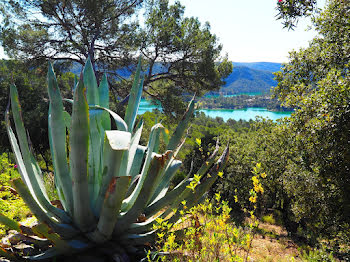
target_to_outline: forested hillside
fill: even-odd
[[[277,85],[277,83],[274,79],[274,76],[272,72],[268,71],[255,69],[245,66],[236,66],[234,65],[232,73],[225,79],[226,83],[223,87],[220,88],[220,92],[222,92],[225,94],[235,94],[239,93],[252,92],[269,93],[271,88]]]
[[[271,88],[272,87],[276,87],[277,83],[274,79],[273,73],[281,70],[281,63],[261,62],[244,63],[242,62],[233,62],[233,70],[231,74],[223,80],[227,83],[225,85],[221,86],[218,92],[213,91],[209,92],[215,94],[215,93],[234,94],[250,92],[255,93],[269,93]],[[126,79],[130,78],[135,67],[126,68],[126,67],[117,71],[120,76]],[[153,67],[153,71],[157,74],[161,74],[167,72],[167,67],[160,63],[156,63]],[[73,72],[77,74],[81,71],[81,65],[77,63],[73,63],[73,64],[69,71]],[[146,73],[149,68],[145,67]]]
[[[282,65],[281,63],[267,62],[233,62],[233,66],[236,67],[247,67],[253,69],[259,70],[272,72],[276,72],[281,70]]]

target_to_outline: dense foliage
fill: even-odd
[[[309,177],[315,178],[316,185],[319,189],[317,196],[323,207],[320,212],[324,214],[323,220],[317,223],[316,227],[324,232],[334,231],[332,232],[346,231],[350,224],[350,179],[349,175],[350,155],[349,143],[350,139],[349,110],[350,99],[349,64],[350,43],[349,39],[350,23],[350,2],[341,0],[333,0],[321,14],[314,20],[315,28],[319,34],[310,44],[307,48],[291,53],[290,62],[276,75],[279,83],[275,90],[277,95],[285,104],[300,108],[291,120],[289,124],[295,144],[295,150],[300,154],[300,162],[298,166],[301,172],[307,172]]]

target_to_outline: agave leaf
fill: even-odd
[[[128,198],[134,190],[137,184],[140,177],[140,175],[136,175],[138,176],[132,178],[131,181],[130,186],[129,184],[128,190],[126,194],[125,198]]]
[[[160,176],[159,177],[160,181],[157,181],[156,185],[157,187],[156,191],[153,195],[149,202],[150,203],[155,202],[162,198],[166,193],[169,187],[170,182],[178,169],[181,165],[181,162],[178,162],[178,160],[175,160],[175,158],[182,147],[185,143],[185,139],[179,144],[175,150],[170,156],[162,175]],[[190,176],[188,176],[183,180],[185,180]]]
[[[172,190],[166,193],[165,196],[154,202],[147,207],[144,212],[147,218],[152,216],[164,208],[178,202],[178,198],[181,202],[183,194],[188,188],[186,187],[194,180],[191,178],[187,178],[189,179],[184,180],[180,183]]]
[[[51,154],[52,156],[55,173],[55,178],[58,182],[62,191],[64,199],[65,206],[68,208],[67,212],[72,216],[73,206],[73,199],[71,181],[71,176],[69,170],[67,161],[66,142],[66,126],[67,126],[65,118],[66,114],[64,113],[62,99],[55,75],[52,66],[50,62],[47,76],[48,80],[48,91],[50,100],[49,111],[49,133]]]
[[[99,104],[100,106],[108,109],[109,107],[109,91],[108,82],[106,74],[104,74],[100,83],[100,85],[98,89],[99,93],[99,100],[100,98]],[[110,120],[109,115],[107,112],[103,112],[102,115],[102,125],[105,131],[106,130],[110,130],[111,128],[111,124]]]
[[[96,109],[103,110],[109,113],[115,121],[116,125],[118,129],[118,130],[123,131],[127,131],[128,129],[128,127],[124,120],[117,114],[116,113],[112,111],[107,108],[105,108],[100,106],[94,105],[90,105],[91,110],[92,109]]]
[[[119,218],[117,222],[115,227],[114,234],[118,234],[126,230],[130,224],[136,221],[136,220],[142,212],[146,205],[149,198],[151,188],[154,187],[155,182],[163,167],[171,151],[167,151],[164,155],[155,154],[151,161],[150,166],[144,180],[143,186],[140,191],[135,201],[130,209]]]
[[[50,214],[41,206],[36,202],[21,179],[18,178],[13,180],[12,179],[11,183],[16,189],[19,194],[30,209],[39,221],[46,224],[51,228],[62,236],[65,237],[71,237],[77,234],[78,232],[77,230],[70,226],[65,224],[59,224],[57,220],[53,217],[50,217]]]
[[[38,191],[42,192],[41,194],[48,200],[42,177],[40,177],[34,172],[32,164],[32,156],[30,152],[27,139],[27,135],[23,124],[21,108],[19,101],[17,89],[14,85],[11,85],[10,90],[12,111],[15,124],[16,130],[18,137],[24,165],[32,182],[36,192]]]
[[[126,193],[131,177],[127,176],[120,177],[113,177],[110,183],[105,197],[100,216],[96,231],[108,240],[111,236],[116,222],[119,214],[119,210],[121,206],[122,201]]]
[[[83,82],[86,89],[87,95],[86,93],[87,99],[87,103],[90,104],[95,105],[99,105],[99,94],[97,86],[97,82],[94,70],[93,69],[90,57],[88,57],[83,70]]]
[[[56,247],[52,247],[48,249],[41,253],[36,255],[24,257],[28,260],[34,260],[32,261],[42,260],[46,261],[47,259],[56,257],[65,253],[64,251],[59,251]]]
[[[218,173],[222,171],[224,168],[227,162],[229,155],[229,147],[227,144],[227,146],[222,154],[218,160],[215,164],[210,170],[209,172],[210,176],[203,176],[201,180],[200,179],[200,184],[196,187],[194,193],[191,189],[191,193],[185,197],[186,204],[187,208],[191,208],[192,207],[198,203],[205,192],[207,192],[216,180],[218,176]],[[183,209],[183,207],[179,208],[177,213],[169,219],[169,223],[174,223],[178,221],[178,220],[181,216],[179,210]],[[188,189],[187,187],[186,190]]]
[[[119,169],[118,174],[118,176],[127,176],[129,175],[129,171],[131,168],[129,165],[133,162],[129,161],[134,158],[137,150],[138,145],[141,135],[143,125],[143,121],[141,120],[135,133],[132,137],[129,145],[127,146],[129,147],[127,152],[123,152]],[[139,164],[137,163],[135,162],[135,164]]]
[[[93,205],[98,193],[98,189],[100,185],[101,179],[101,148],[104,137],[104,130],[102,122],[102,114],[104,114],[105,121],[108,120],[105,112],[100,112],[96,110],[89,110],[90,126],[89,131],[90,131],[89,135],[90,141],[89,147],[88,162],[89,163],[88,168],[90,203]],[[107,96],[107,104],[108,102],[108,84],[107,87],[107,95],[104,85],[99,91],[95,74],[90,57],[89,57],[84,67],[83,72],[83,80],[86,91],[87,103],[90,105],[96,105],[100,106],[100,92],[101,90],[102,95]],[[106,101],[105,97],[103,97],[104,101],[104,107]]]
[[[181,166],[182,162],[178,160],[172,159],[168,164],[164,172],[164,175],[160,176],[159,175],[160,181],[156,181],[155,186],[156,184],[156,188],[152,190],[151,195],[151,197],[148,203],[151,203],[163,197],[166,193],[169,187],[171,181],[173,177]]]
[[[178,125],[170,140],[168,145],[167,146],[167,150],[173,150],[177,147],[180,142],[185,130],[186,130],[187,127],[190,120],[193,115],[195,102],[193,97],[181,121]]]
[[[147,220],[143,222],[139,222],[131,224],[128,229],[126,233],[129,234],[143,234],[151,231],[154,229],[154,225],[157,225],[157,218],[161,217],[162,213],[158,215],[153,217],[148,218]]]
[[[100,213],[109,184],[112,178],[118,176],[119,171],[121,164],[122,158],[125,153],[128,149],[130,147],[131,133],[117,130],[111,131],[105,131],[104,152],[103,165],[102,170],[103,170],[101,179],[102,181],[94,208],[96,214]]]
[[[91,109],[96,109],[103,110],[110,114],[115,121],[116,125],[118,129],[119,130],[123,131],[127,131],[128,129],[127,125],[123,119],[117,114],[109,109],[98,105],[94,105],[90,104],[89,107]],[[72,104],[73,104],[73,100],[71,99],[64,99],[64,101],[68,102]],[[111,128],[108,128],[104,130],[108,130]]]
[[[131,133],[117,130],[114,130],[110,131],[106,131],[105,133],[108,140],[110,146],[113,150],[117,151],[124,150],[128,150],[128,149],[130,146],[131,137]]]
[[[101,182],[101,175],[102,163],[101,165],[102,157],[101,152],[103,147],[104,131],[102,125],[101,126],[102,114],[103,112],[99,110],[95,110],[91,109],[93,110],[89,110],[90,123],[89,134],[89,154],[88,167],[89,165],[88,171],[89,177],[88,181],[89,185],[90,203],[93,205],[96,199]]]
[[[87,249],[91,247],[91,243],[89,242],[87,242],[83,240],[77,239],[73,239],[68,242],[71,247],[72,248],[76,250],[77,251],[81,251]]]
[[[57,178],[57,175],[55,175],[54,178],[54,182],[56,186],[57,192],[60,200],[65,211],[69,213],[69,208],[65,199],[64,193],[62,187],[61,181]],[[49,116],[48,127],[49,133],[48,131],[49,137],[49,142],[52,160],[53,162],[54,170],[58,169],[57,168],[57,164],[55,160],[56,159],[54,154],[53,145],[52,139],[50,122],[52,121],[50,120],[51,114],[51,104],[49,104]]]
[[[188,183],[192,181],[192,179],[188,179],[191,173],[191,171],[186,178],[180,183],[178,185],[173,191],[180,186],[183,187],[184,184],[186,184],[186,188],[183,190],[179,191],[178,197],[177,197],[173,200],[171,208],[168,209],[164,214],[165,217],[171,213],[172,209],[176,209],[181,201],[189,196],[191,192],[191,188],[187,188]],[[216,148],[214,151],[207,160],[200,168],[197,172],[196,175],[203,177],[207,172],[214,162],[219,149],[219,145],[217,140]],[[150,206],[150,208],[153,206],[154,207],[150,210],[156,211],[156,206],[154,206],[153,205],[153,202]],[[160,201],[158,205],[162,203],[162,202],[166,200],[166,198],[164,199],[160,199]],[[215,179],[217,178],[214,175]],[[154,203],[155,204],[157,205],[157,203]],[[160,195],[162,194],[161,192]]]
[[[162,217],[167,217],[173,211],[171,210],[179,209],[179,210],[183,209],[183,206],[179,206],[182,200],[186,200],[186,204],[187,208],[190,208],[197,204],[200,196],[207,192],[211,186],[217,179],[217,175],[224,167],[227,161],[229,153],[228,145],[223,153],[216,163],[212,168],[209,173],[211,175],[207,176],[206,175],[209,168],[212,164],[218,151],[218,142],[217,147],[209,158],[207,162],[203,164],[196,174],[202,178],[200,184],[196,187],[194,192],[188,187],[185,188],[176,199],[172,202],[171,206],[168,210],[163,213]],[[175,222],[179,219],[181,215],[177,212],[171,219],[171,223]],[[186,177],[185,180],[181,182],[181,184],[188,179]]]
[[[209,169],[215,161],[216,156],[219,150],[219,140],[218,138],[215,149],[213,152],[206,161],[205,161],[197,172],[197,173],[199,176],[203,176]]]
[[[65,253],[69,252],[69,248],[70,248],[67,242],[61,239],[59,235],[57,233],[53,233],[49,232],[52,230],[45,224],[39,224],[32,227],[33,232],[37,234],[37,235],[41,235],[52,242],[59,252],[60,251],[65,252]]]
[[[137,114],[142,93],[143,85],[143,77],[140,82],[141,61],[141,57],[140,56],[138,63],[133,84],[131,89],[128,103],[124,119],[128,126],[128,132],[132,132]]]
[[[65,241],[68,245],[68,248],[65,250],[60,250],[55,247],[50,248],[44,252],[40,254],[32,256],[24,257],[30,260],[42,260],[46,261],[50,258],[54,258],[60,255],[64,255],[77,253],[81,252],[87,249],[92,247],[91,243],[88,243],[82,240],[73,239],[75,240]]]
[[[143,119],[141,119],[141,121],[139,123],[135,133],[133,135],[131,140],[129,152],[128,157],[127,169],[126,167],[127,172],[125,173],[129,174],[132,168],[135,164],[136,161],[137,163],[137,158],[140,157],[135,155],[137,155],[137,151],[142,132],[143,126]],[[143,159],[143,156],[142,157]]]
[[[32,153],[28,152],[30,154],[25,157],[29,157],[29,159],[25,159],[30,162],[25,163],[22,157],[21,151],[18,145],[16,137],[11,127],[9,117],[9,106],[8,104],[5,114],[5,121],[8,135],[11,145],[13,151],[15,155],[16,162],[18,166],[18,169],[22,179],[26,185],[29,189],[30,193],[38,204],[45,210],[51,213],[50,215],[55,214],[56,219],[60,219],[66,222],[71,220],[60,210],[51,205],[41,190],[38,182],[36,178],[39,174],[34,170],[36,165],[32,163],[33,159]],[[18,124],[23,126],[23,122]],[[19,106],[19,104],[16,105]],[[28,150],[28,144],[27,147]]]
[[[70,163],[73,185],[73,205],[74,209],[73,216],[77,225],[83,232],[91,230],[94,225],[94,219],[88,199],[89,199],[88,184],[88,163],[89,141],[89,122],[88,105],[84,92],[85,88],[81,78],[79,82],[74,95],[74,100],[72,116],[72,125],[70,135],[70,146],[71,150],[70,155]]]
[[[164,128],[161,124],[157,124],[153,126],[151,130],[150,137],[147,147],[147,153],[143,168],[141,172],[141,176],[135,189],[129,197],[123,201],[122,207],[122,211],[124,212],[130,209],[136,200],[143,186],[144,181],[145,181],[152,158],[152,156],[153,150],[157,142],[157,139],[159,139],[159,134],[161,129]]]
[[[7,130],[12,149],[15,155],[15,159],[18,166],[18,170],[20,174],[23,181],[35,198],[37,202],[39,202],[36,196],[28,174],[22,158],[21,152],[18,145],[17,140],[13,131],[10,125],[9,118],[9,113],[7,108],[6,115],[6,120],[5,118],[6,126]]]
[[[135,246],[139,245],[143,245],[146,243],[154,243],[156,239],[156,237],[155,230],[152,231],[144,234],[128,234],[124,236],[123,237],[121,240],[123,244],[128,245],[135,245]]]
[[[5,216],[1,213],[0,214],[0,223],[8,227],[13,230],[15,230],[19,232],[21,232],[20,226],[19,223]]]
[[[130,167],[130,170],[128,171],[128,175],[132,177],[133,180],[137,175],[139,175],[142,163],[144,159],[145,153],[147,149],[147,147],[139,145],[138,146],[133,159],[132,164]]]

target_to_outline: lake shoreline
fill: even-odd
[[[292,113],[295,111],[293,110],[285,110],[281,109],[283,110],[273,109],[269,109],[265,107],[253,106],[246,106],[248,107],[243,107],[227,108],[220,107],[218,108],[207,108],[209,107],[204,108],[204,107],[199,109],[199,110],[203,109],[208,110],[242,110],[250,108],[265,108],[267,111],[272,112],[279,112]]]
[[[268,118],[274,121],[285,117],[289,117],[294,111],[281,111],[269,109],[265,107],[253,107],[243,107],[238,109],[222,108],[202,108],[195,110],[198,112],[203,112],[206,116],[214,118],[221,117],[225,121],[230,119],[238,121],[241,120],[247,121],[254,120],[258,117]],[[150,102],[145,99],[142,99],[139,110],[140,115],[148,111],[151,111],[155,109],[161,110],[161,107],[150,103]]]

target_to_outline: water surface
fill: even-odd
[[[225,121],[231,118],[237,121],[241,119],[244,120],[249,121],[250,119],[255,120],[256,117],[259,116],[270,119],[275,121],[276,120],[285,117],[289,117],[291,114],[291,112],[280,111],[270,111],[265,108],[248,108],[244,109],[202,109],[198,111],[205,113],[208,116],[213,118],[217,117],[221,117]],[[142,98],[139,109],[138,114],[142,114],[148,111],[152,111],[154,109],[161,109],[161,106],[153,105],[148,101]]]

